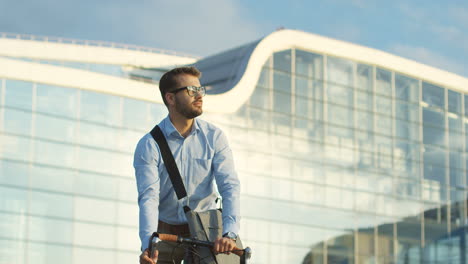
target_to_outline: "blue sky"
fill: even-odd
[[[0,0],[0,32],[6,32],[119,42],[179,51],[202,56],[208,55],[258,39],[281,27],[300,30],[355,43],[385,51],[459,74],[468,78],[468,1],[463,0],[411,0],[309,0],[271,1],[259,0],[202,0],[198,1],[178,0],[101,0],[97,1],[89,0],[74,1],[70,0]]]

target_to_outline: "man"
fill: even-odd
[[[158,124],[161,129],[167,141],[173,155],[187,191],[187,198],[178,200],[163,161],[158,145],[149,133],[144,136],[137,145],[134,157],[134,163],[138,192],[138,201],[140,210],[139,231],[143,251],[140,257],[140,263],[152,264],[156,263],[180,263],[184,256],[184,249],[162,241],[158,243],[158,250],[154,256],[149,256],[148,245],[151,234],[155,231],[185,236],[189,236],[187,221],[182,206],[187,205],[195,211],[203,211],[216,208],[216,194],[214,180],[222,197],[223,211],[223,236],[215,241],[214,252],[218,253],[232,250],[235,246],[235,242],[239,229],[239,199],[240,185],[234,167],[232,154],[224,133],[218,128],[206,122],[196,118],[202,114],[203,98],[205,94],[205,88],[201,86],[199,80],[201,73],[194,67],[180,67],[165,73],[161,78],[159,86],[162,98],[170,114]]]

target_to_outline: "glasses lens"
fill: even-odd
[[[195,96],[197,95],[204,96],[206,92],[206,90],[204,86],[197,87],[195,86],[188,86],[187,88],[189,96]]]

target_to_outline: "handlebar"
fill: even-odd
[[[164,234],[155,232],[150,239],[150,244],[154,237],[156,237],[163,241],[170,242],[175,242],[181,244],[186,244],[196,246],[202,246],[211,248],[215,245],[214,244],[213,242],[194,239],[189,238],[185,238],[180,236],[169,234]],[[235,247],[231,252],[234,254],[238,255],[239,257],[243,257],[246,259],[250,259],[252,252],[249,246],[244,249],[242,249]]]

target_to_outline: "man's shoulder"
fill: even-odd
[[[146,149],[146,150],[151,149],[156,149],[156,143],[150,133],[146,133],[138,142],[136,147],[136,151]]]
[[[222,131],[220,128],[213,124],[209,122],[202,119],[197,118],[197,124],[202,131],[207,132],[213,132],[222,133]]]

